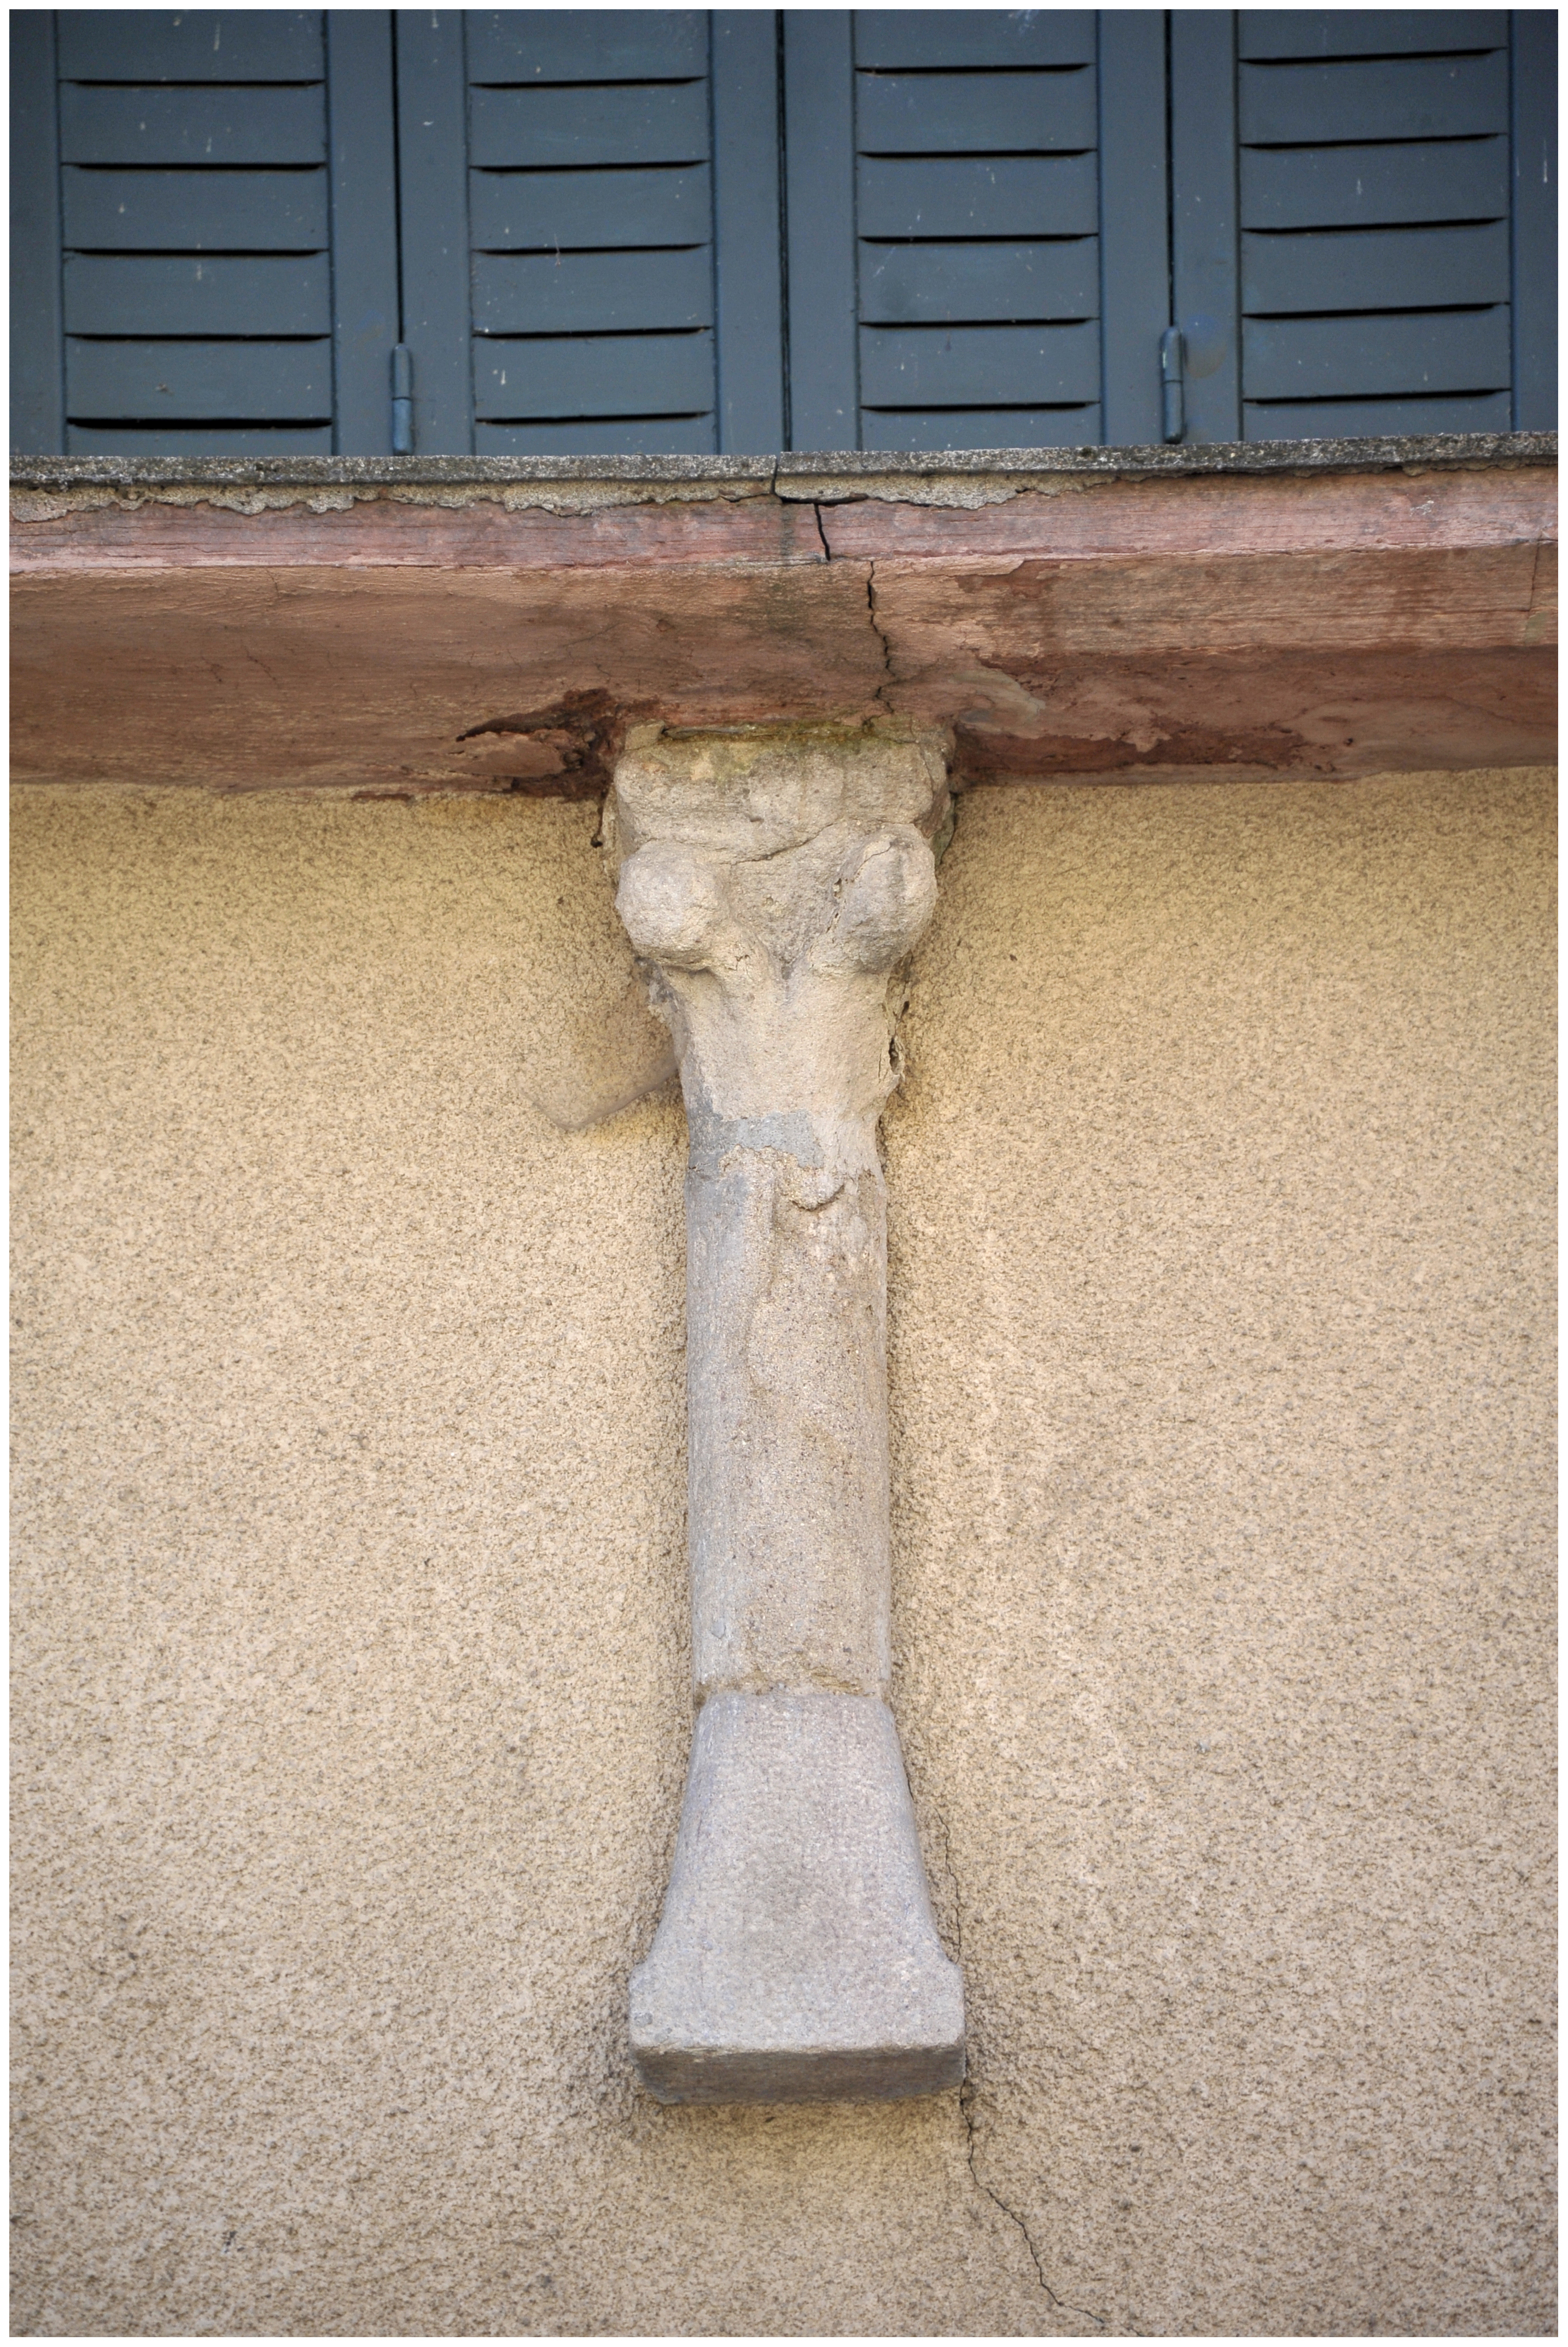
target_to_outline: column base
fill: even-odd
[[[728,1692],[711,1696],[698,1718],[672,1876],[651,1953],[631,1976],[630,2045],[641,2077],[655,2098],[667,2104],[881,2099],[939,2091],[960,2083],[965,2065],[962,1979],[936,1935],[896,1727],[886,1705],[874,1696],[784,1692],[759,1695]]]

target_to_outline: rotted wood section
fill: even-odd
[[[22,468],[13,534],[15,774],[25,780],[415,793],[455,789],[586,794],[601,790],[626,723],[652,717],[685,726],[897,712],[956,727],[958,783],[1067,774],[1122,780],[1323,775],[1543,761],[1554,756],[1555,447],[1534,436],[1485,460],[1458,461],[1462,442],[1378,468],[1309,456],[1266,470],[1163,465],[968,463],[964,470],[877,470],[874,458],[667,464],[436,481],[386,465],[348,479],[148,479],[58,462]]]

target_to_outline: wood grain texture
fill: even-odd
[[[33,578],[17,594],[13,707],[19,777],[139,782],[154,777],[220,787],[505,788],[515,775],[539,782],[531,720],[574,694],[605,694],[620,711],[700,724],[741,722],[762,709],[805,717],[826,708],[871,715],[885,672],[880,646],[867,621],[865,573],[857,565],[771,568],[767,569],[381,570],[283,569]]]
[[[1276,651],[1265,660],[1209,655],[1174,660],[1097,656],[1018,665],[1011,693],[972,674],[973,702],[956,713],[957,772],[963,784],[1059,775],[1096,775],[1126,783],[1316,776],[1349,780],[1362,774],[1552,762],[1555,756],[1555,679],[1551,662],[1527,651],[1368,653],[1351,650],[1327,654]],[[912,715],[950,697],[950,679],[900,688],[897,703]],[[1017,729],[1025,693],[1035,704],[1026,732]]]
[[[955,640],[971,647],[978,658],[1010,667],[1021,651],[1041,656],[1122,652],[1196,654],[1252,651],[1265,657],[1298,650],[1460,650],[1522,646],[1531,613],[1537,549],[1521,547],[1432,551],[1419,556],[1348,551],[1330,554],[1161,557],[1105,564],[1028,562],[1001,574],[973,569],[940,573],[927,566],[877,565],[876,575],[876,612],[900,675],[949,665]]]
[[[1555,538],[1556,469],[1543,466],[1495,471],[1231,478],[1189,478],[1074,485],[1063,491],[1029,491],[1000,504],[968,508],[866,499],[824,507],[824,528],[834,558],[923,559],[945,563],[1009,557],[1100,560],[1123,556],[1337,554],[1348,550],[1496,547]]]
[[[1534,466],[1464,472],[1087,482],[972,509],[870,498],[823,507],[767,496],[601,507],[583,513],[368,500],[344,510],[237,512],[206,505],[115,504],[22,525],[15,532],[14,721],[20,777],[254,787],[580,791],[617,725],[636,715],[692,724],[899,711],[957,727],[959,782],[1004,776],[1356,774],[1548,760],[1553,752],[1554,473]],[[593,712],[592,758],[574,712]]]

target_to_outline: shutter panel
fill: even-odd
[[[1101,439],[1100,275],[1096,41],[1093,13],[1064,9],[1040,12],[856,11],[853,85],[860,446],[876,450],[1064,445]]]
[[[1164,15],[1159,11],[787,11],[784,16],[790,309],[791,446],[913,450],[1098,443],[1109,431],[1128,443],[1160,438],[1159,339],[1169,320]]]
[[[707,14],[700,12],[552,10],[468,13],[466,26],[474,446],[480,454],[709,452],[719,445],[715,335],[713,163]],[[416,398],[422,355],[415,344]]]
[[[61,262],[58,178],[56,38],[53,12],[15,10],[10,19],[11,112],[11,423],[13,449],[24,454],[58,454],[64,447],[63,345],[60,302]]]
[[[1549,373],[1556,270],[1550,192],[1555,153],[1554,74],[1533,29],[1551,21],[1536,12],[1180,11],[1171,14],[1173,300],[1185,343],[1186,439],[1195,441],[1494,429],[1554,421],[1554,377]],[[1521,79],[1520,42],[1542,61]],[[1518,153],[1528,145],[1532,163],[1522,177]]]
[[[67,451],[76,453],[174,456],[325,453],[333,448],[333,381],[325,55],[320,12],[181,13],[65,11],[57,16]]]
[[[1512,412],[1508,19],[1503,12],[1246,12],[1237,17],[1242,430],[1250,438],[1510,428]]]

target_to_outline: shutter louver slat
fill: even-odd
[[[1097,296],[1093,240],[1088,237],[1054,242],[989,242],[916,247],[863,242],[860,256],[860,318],[865,324],[986,323],[1028,317],[1047,321],[1079,320],[1093,313]]]
[[[1511,401],[1507,392],[1487,395],[1435,396],[1430,398],[1322,399],[1302,402],[1279,401],[1247,406],[1246,438],[1281,440],[1508,431]]]
[[[520,427],[477,422],[475,428],[475,450],[480,456],[632,456],[645,454],[700,455],[712,453],[712,418],[702,414],[687,416],[662,414],[607,418],[534,419]]]
[[[1501,47],[1507,38],[1507,12],[1436,11],[1365,11],[1305,12],[1273,10],[1239,12],[1237,54],[1241,59],[1295,59],[1451,52]]]
[[[546,335],[516,339],[489,338],[476,352],[477,415],[483,421],[510,421],[518,415],[566,420],[700,411],[711,386],[711,358],[702,337],[650,333],[624,336]]]
[[[902,160],[860,158],[857,177],[857,220],[861,238],[907,241],[1094,235],[1099,222],[1095,158],[1088,154],[1043,158],[1010,157],[972,160],[948,158],[922,159],[917,171]]]
[[[323,336],[331,332],[331,276],[325,253],[305,256],[110,257],[77,252],[67,256],[64,273],[66,331],[80,335],[151,335]]]
[[[1426,222],[1506,220],[1509,209],[1507,141],[1500,137],[1471,141],[1348,145],[1324,149],[1241,150],[1240,188],[1244,227],[1255,230],[1419,225]]]
[[[67,163],[103,165],[288,166],[322,164],[326,160],[325,87],[238,88],[172,88],[158,86],[118,88],[66,84],[60,94],[61,159]]]
[[[540,253],[477,253],[474,270],[474,317],[476,332],[484,335],[627,333],[712,326],[713,277],[705,250]]]
[[[62,173],[67,251],[190,252],[324,251],[327,245],[327,194],[324,171],[87,170],[68,166]]]
[[[571,84],[702,77],[707,72],[707,26],[705,13],[625,10],[467,11],[468,72],[471,85]]]
[[[325,70],[321,12],[181,12],[59,11],[59,73],[63,82],[278,83],[320,81]]]
[[[1058,407],[973,408],[921,410],[866,410],[862,445],[866,450],[898,453],[940,450],[970,451],[1079,445],[1062,440],[1062,410]]]
[[[715,446],[712,218],[707,17],[694,13],[470,12],[468,46],[474,415],[477,448],[488,453],[622,453],[648,449],[689,453]]]
[[[470,93],[470,162],[477,168],[600,167],[704,163],[709,151],[706,81],[643,87],[477,88]]]
[[[1471,137],[1504,132],[1507,127],[1507,53],[1500,48],[1490,55],[1367,61],[1343,60],[1319,64],[1241,65],[1238,81],[1238,132],[1243,144],[1322,144],[1362,140]]]
[[[330,427],[332,405],[330,343],[322,341],[107,341],[67,336],[67,378],[68,409],[110,422],[134,422],[153,415],[175,423],[202,423],[215,416],[241,415],[253,424],[313,422]]]
[[[940,333],[868,327],[862,330],[862,396],[866,406],[945,407],[1088,405],[1098,395],[1098,331],[1094,321],[1057,326],[958,327]]]
[[[989,73],[897,75],[861,72],[857,77],[857,147],[861,155],[981,155],[1091,151],[1095,143],[1093,76],[1083,68],[1063,72],[1032,70]]]
[[[1402,307],[1411,309],[1486,304],[1507,300],[1510,241],[1505,219],[1492,221],[1438,228],[1310,231],[1285,238],[1245,232],[1242,239],[1243,308],[1253,316],[1297,313],[1345,313],[1388,309],[1390,287],[1396,289]]]
[[[1245,320],[1244,327],[1244,379],[1249,397],[1255,400],[1392,396],[1508,390],[1509,339],[1507,305],[1470,312]]]
[[[1021,67],[1091,66],[1095,56],[1095,15],[1090,11],[1053,9],[1013,12],[970,12],[880,10],[860,12],[856,30],[856,60],[863,69],[879,71]]]
[[[475,171],[471,176],[471,232],[476,256],[511,251],[559,251],[592,249],[698,246],[706,242],[712,201],[708,169],[701,169],[629,170],[555,170],[516,175],[501,170]]]

